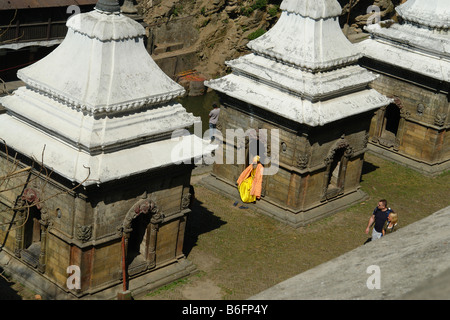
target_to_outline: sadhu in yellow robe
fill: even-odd
[[[255,201],[261,197],[262,183],[263,172],[264,168],[259,161],[259,157],[258,156],[253,159],[253,163],[251,164],[242,172],[237,181],[239,193],[242,201],[246,203],[250,203]]]

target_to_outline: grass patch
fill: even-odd
[[[240,13],[245,16],[249,16],[256,10],[265,10],[268,4],[268,0],[256,0],[252,5],[248,6],[242,6],[240,10]]]
[[[189,279],[187,278],[183,278],[173,281],[173,282],[159,288],[147,294],[148,297],[153,297],[161,294],[167,291],[173,290],[175,288],[181,285],[183,285],[189,283]]]
[[[361,182],[361,189],[369,195],[367,200],[326,218],[297,229],[292,228],[280,222],[254,211],[250,208],[244,210],[233,206],[235,199],[230,199],[197,185],[195,187],[197,201],[191,214],[185,240],[188,249],[186,253],[188,259],[202,269],[202,261],[208,261],[208,267],[204,269],[202,280],[210,280],[223,290],[222,299],[242,300],[250,297],[278,283],[339,256],[362,245],[368,236],[364,232],[369,218],[379,199],[386,198],[390,207],[394,208],[399,215],[399,225],[403,227],[426,217],[440,209],[450,205],[450,176],[448,172],[433,178],[427,177],[405,167],[366,153]],[[157,299],[183,299],[183,295],[170,288],[158,292]],[[182,285],[190,285],[186,281]]]
[[[266,30],[262,29],[259,29],[255,31],[248,35],[248,37],[246,37],[250,40],[253,40],[259,37],[265,33],[266,33]]]

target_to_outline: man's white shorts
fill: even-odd
[[[376,228],[373,228],[372,235],[372,240],[376,240],[381,238],[382,237],[382,233],[377,232],[375,229]]]

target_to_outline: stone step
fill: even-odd
[[[156,46],[153,52],[154,55],[156,55],[169,52],[173,52],[184,48],[184,43],[180,42],[177,43],[170,43],[156,44]]]

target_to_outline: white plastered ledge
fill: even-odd
[[[97,116],[69,107],[53,97],[49,97],[25,87],[19,87],[13,95],[4,97],[1,101],[9,113],[25,122],[32,123],[36,128],[67,142],[75,147],[91,153],[98,153],[105,149],[120,149],[125,148],[130,144],[141,143],[146,140],[151,140],[153,136],[168,134],[178,129],[189,127],[202,120],[198,117],[194,117],[191,113],[187,113],[185,109],[181,104],[173,102],[149,107],[120,115],[110,116],[106,114]]]
[[[177,165],[183,163],[193,163],[193,159],[202,157],[211,146],[200,138],[194,135],[181,136],[176,138],[149,143],[109,153],[103,153],[93,156],[49,135],[17,119],[6,114],[1,114],[0,119],[1,136],[6,144],[27,157],[36,159],[40,161],[44,151],[44,165],[63,177],[75,183],[80,183],[84,181],[83,186],[99,184],[124,178],[129,177],[172,165]],[[90,167],[90,175],[88,176],[89,170],[84,167]]]
[[[310,126],[322,126],[335,121],[376,109],[389,104],[392,100],[387,98],[383,95],[372,89],[367,89],[327,100],[314,103],[307,99],[304,99],[248,78],[238,76],[233,73],[222,78],[208,82],[208,87],[223,93],[229,96],[256,106],[293,121]]]
[[[394,45],[392,42],[380,40],[368,39],[357,44],[365,54],[369,58],[393,65],[397,66],[410,71],[443,81],[450,82],[450,59],[448,59],[424,52],[423,50],[414,50],[414,48],[410,47]]]
[[[311,73],[290,65],[253,54],[249,54],[235,60],[229,61],[226,64],[233,69],[234,73],[252,78],[257,78],[261,82],[283,91],[289,91],[312,100],[326,99],[328,97],[336,95],[342,95],[346,92],[350,92],[363,89],[372,81],[376,79],[376,75],[357,65],[353,65],[326,72]]]

